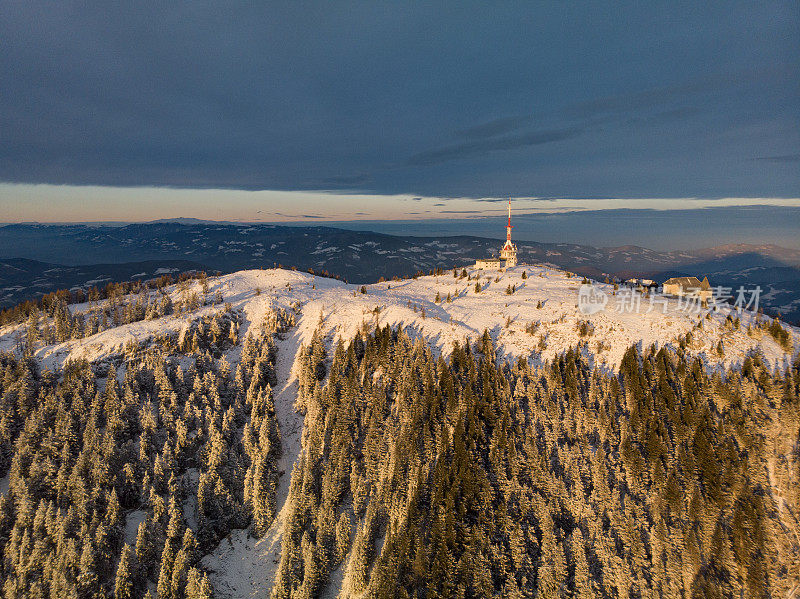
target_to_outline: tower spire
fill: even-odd
[[[517,249],[511,240],[511,232],[513,227],[511,224],[511,204],[509,198],[508,205],[508,220],[506,230],[507,228],[507,239],[501,251],[501,258],[506,261],[506,267],[511,267],[516,266],[517,260]]]
[[[507,234],[507,242],[510,243],[511,239],[511,229],[513,228],[511,224],[511,207],[510,200],[509,198],[508,205],[508,213]]]

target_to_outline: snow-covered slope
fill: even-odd
[[[687,349],[703,357],[711,365],[723,363],[727,366],[741,362],[747,353],[757,347],[772,365],[781,366],[789,356],[768,334],[758,329],[748,335],[747,325],[755,315],[745,312],[739,330],[724,325],[727,315],[737,315],[726,306],[706,319],[678,308],[677,300],[670,299],[665,310],[659,303],[651,311],[648,299],[642,297],[639,312],[623,310],[627,301],[609,285],[596,284],[609,298],[605,309],[588,317],[577,310],[580,279],[559,270],[542,266],[519,266],[505,272],[483,271],[471,272],[472,280],[455,278],[452,273],[379,283],[362,287],[300,272],[279,269],[242,271],[210,280],[210,296],[220,290],[226,303],[244,312],[245,326],[259,325],[269,308],[298,308],[300,317],[298,344],[307,342],[317,325],[329,340],[350,338],[360,327],[386,324],[404,326],[410,334],[422,336],[436,349],[447,355],[454,341],[474,340],[488,329],[501,356],[514,359],[522,357],[541,363],[584,340],[598,365],[614,369],[629,345],[639,344],[644,347],[674,343],[689,331],[693,338]],[[46,368],[57,369],[68,359],[83,358],[93,362],[121,352],[130,340],[141,342],[158,335],[181,331],[192,318],[217,311],[219,307],[205,306],[190,314],[176,315],[120,326],[83,339],[41,348],[36,354]],[[14,327],[0,328],[0,351],[14,349]],[[592,334],[581,336],[578,324],[588,320],[594,327]],[[798,329],[784,325],[791,335],[797,348]],[[720,357],[715,350],[720,339],[724,345],[724,356]],[[73,311],[87,310],[87,305],[75,305]],[[478,294],[475,290],[476,276],[482,288]],[[507,295],[508,286],[516,286],[516,292]],[[525,332],[533,323],[534,333]],[[175,301],[180,293],[172,289]],[[201,284],[194,282],[197,293]]]
[[[639,313],[622,310],[622,295],[610,285],[597,285],[608,297],[606,308],[588,317],[577,310],[581,279],[547,266],[520,266],[501,273],[492,271],[470,271],[471,279],[454,277],[452,273],[358,286],[291,270],[257,270],[243,271],[209,280],[209,297],[221,293],[225,302],[242,313],[241,334],[257,333],[270,309],[296,310],[298,324],[278,341],[277,382],[274,399],[282,437],[283,452],[277,502],[279,514],[270,530],[259,540],[249,538],[247,531],[235,531],[203,560],[219,597],[267,597],[280,559],[281,534],[288,503],[291,473],[302,448],[303,417],[294,411],[296,388],[294,367],[301,345],[308,343],[318,326],[328,343],[351,338],[362,326],[371,329],[376,325],[403,326],[410,335],[423,338],[437,351],[448,355],[455,341],[474,340],[488,330],[500,356],[509,359],[525,358],[539,364],[580,343],[599,368],[616,369],[627,347],[674,344],[691,331],[692,341],[683,342],[687,350],[703,358],[710,368],[737,366],[754,349],[777,369],[787,365],[796,349],[787,352],[761,327],[748,332],[747,325],[755,316],[746,312],[738,329],[725,320],[731,312],[728,306],[706,318],[679,310],[676,299],[648,311],[650,301],[642,298]],[[87,338],[39,348],[35,354],[44,366],[54,371],[71,359],[105,360],[120,354],[131,341],[139,343],[167,334],[180,333],[193,319],[219,311],[219,306],[203,306],[193,312],[136,322],[107,330]],[[20,327],[0,328],[0,351],[13,351]],[[174,302],[183,294],[200,291],[200,283],[195,281],[186,289],[170,288]],[[785,326],[791,337],[791,348],[799,347],[799,329]],[[239,348],[232,348],[225,357],[230,363],[237,362]],[[88,305],[70,306],[73,313],[89,309]],[[725,349],[722,356],[716,351],[721,340]],[[587,321],[592,325],[581,329],[580,324]]]

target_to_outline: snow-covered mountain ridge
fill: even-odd
[[[504,272],[468,270],[469,279],[454,277],[453,272],[360,286],[296,271],[277,269],[244,271],[209,279],[209,296],[219,292],[232,309],[243,311],[245,326],[259,325],[268,309],[298,309],[304,343],[318,325],[327,339],[350,339],[359,328],[380,325],[402,326],[413,336],[422,336],[436,350],[448,355],[453,342],[477,338],[488,329],[500,355],[515,359],[523,357],[539,364],[572,347],[583,344],[586,352],[593,355],[596,365],[614,369],[629,346],[678,345],[679,338],[691,332],[692,339],[685,349],[703,358],[709,365],[740,363],[749,352],[758,349],[770,363],[778,367],[791,357],[771,336],[758,329],[748,334],[747,326],[756,316],[744,311],[738,330],[725,320],[738,314],[727,305],[707,318],[681,309],[676,298],[651,306],[647,297],[640,298],[638,312],[629,310],[631,302],[625,291],[614,291],[613,285],[594,283],[609,298],[604,310],[592,315],[581,314],[577,308],[581,279],[564,271],[544,266],[519,266]],[[83,358],[94,362],[122,352],[129,341],[143,342],[158,335],[180,332],[194,318],[214,313],[220,308],[204,306],[189,314],[175,315],[118,326],[86,338],[40,348],[35,355],[50,369],[59,368],[66,360]],[[19,327],[0,328],[0,351],[12,349]],[[180,293],[200,293],[199,281],[186,289],[170,288],[174,301],[179,301]],[[792,348],[798,347],[798,328],[783,325],[792,337]],[[89,310],[88,303],[69,306],[73,313]],[[582,321],[591,322],[590,330],[579,330]],[[723,356],[716,351],[720,340],[723,345]],[[482,289],[475,292],[476,281]]]
[[[124,380],[134,353],[171,337],[183,348],[200,323],[216,322],[216,317],[233,324],[236,340],[218,344],[213,351],[222,371],[233,372],[244,359],[243,338],[276,328],[269,323],[279,313],[288,314],[294,325],[276,336],[274,374],[271,394],[281,449],[276,463],[275,518],[259,539],[246,528],[230,528],[223,539],[203,551],[200,562],[217,597],[268,597],[280,575],[285,531],[297,516],[299,485],[312,434],[325,419],[311,409],[305,415],[297,411],[298,389],[304,346],[308,346],[317,331],[324,340],[330,357],[337,340],[349,341],[360,331],[371,331],[377,326],[402,327],[411,338],[423,340],[436,354],[449,355],[455,342],[476,342],[488,331],[500,359],[515,361],[521,358],[536,367],[577,346],[596,370],[615,372],[629,347],[672,346],[702,359],[710,371],[738,368],[753,351],[777,372],[789,366],[797,352],[800,330],[783,324],[787,336],[781,345],[752,312],[737,313],[726,305],[712,313],[688,313],[675,298],[650,306],[650,299],[604,283],[595,284],[595,292],[605,296],[606,306],[590,316],[577,310],[583,281],[575,275],[546,265],[520,266],[504,271],[459,271],[360,286],[292,270],[249,270],[203,280],[189,280],[163,290],[118,298],[111,314],[151,294],[172,306],[171,313],[114,326],[89,335],[54,344],[47,341],[49,333],[33,345],[33,356],[44,367],[55,373],[71,360],[86,360],[95,365],[99,379],[107,375],[106,365],[115,366],[119,380]],[[189,528],[198,534],[197,469],[189,469],[180,478],[189,495],[182,508]],[[354,596],[348,559],[332,573],[323,596]],[[29,322],[0,328],[0,351],[20,352]],[[129,508],[124,515],[127,544],[135,545],[137,528],[148,515],[145,507]],[[96,314],[108,300],[68,306],[72,315]],[[196,357],[168,351],[162,355],[191,372]],[[53,317],[36,323],[40,331],[56,326]],[[8,492],[9,477],[5,477],[0,491]]]
[[[293,226],[155,223],[119,227],[74,225],[0,225],[0,307],[5,308],[62,289],[87,291],[93,286],[102,288],[109,283],[139,280],[144,281],[165,272],[176,273],[194,271],[228,274],[242,270],[280,265],[337,277],[358,284],[377,282],[381,278],[403,277],[440,267],[447,268],[473,263],[475,259],[495,254],[502,242],[495,239],[463,235],[442,237],[402,236],[318,226]],[[708,276],[713,285],[763,287],[762,307],[792,323],[800,323],[800,251],[767,244],[756,245],[738,244],[693,250],[659,251],[631,245],[605,248],[571,243],[547,243],[516,238],[520,262],[546,263],[597,279],[643,277],[661,282],[673,276]]]

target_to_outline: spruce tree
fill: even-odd
[[[134,553],[130,545],[125,544],[122,550],[117,568],[114,586],[114,599],[133,599],[134,595],[134,582],[132,570],[133,566]]]

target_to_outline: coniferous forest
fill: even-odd
[[[305,415],[303,445],[291,482],[273,598],[317,597],[333,588],[342,597],[603,597],[607,598],[790,597],[800,584],[800,364],[775,373],[755,354],[734,370],[719,374],[678,349],[629,349],[617,374],[593,369],[582,351],[572,349],[542,368],[497,359],[488,333],[476,343],[458,343],[446,358],[434,354],[424,342],[388,325],[330,345],[318,333],[299,354],[297,409]],[[117,365],[70,361],[61,372],[48,372],[33,359],[0,354],[0,476],[9,486],[0,499],[0,573],[3,597],[88,597],[196,599],[215,595],[200,560],[235,528],[260,538],[275,520],[281,435],[273,406],[277,336],[293,324],[292,314],[272,314],[263,334],[239,339],[237,314],[222,312],[193,322],[179,338],[165,338],[144,348],[130,347]],[[240,345],[239,361],[231,366],[221,353]]]
[[[800,599],[800,0],[659,2],[569,1],[201,1],[0,0],[0,599]]]
[[[318,338],[304,354],[299,407],[306,412],[307,434],[299,468],[292,480],[293,508],[284,534],[280,570],[272,597],[316,597],[332,577],[341,582],[342,596],[393,597],[788,597],[800,580],[798,509],[800,505],[800,373],[797,363],[783,375],[773,375],[755,356],[724,377],[707,373],[701,362],[667,350],[627,351],[617,377],[592,370],[578,351],[570,351],[542,370],[532,370],[525,361],[505,365],[496,360],[488,333],[474,346],[456,345],[449,360],[435,358],[425,345],[387,327],[336,346],[325,381],[323,349]]]
[[[260,536],[273,520],[280,436],[272,402],[275,353],[274,334],[291,323],[291,314],[271,314],[264,335],[239,341],[236,314],[221,313],[194,321],[177,339],[168,337],[147,348],[127,347],[119,381],[113,364],[100,369],[85,362],[70,362],[59,374],[42,370],[34,359],[18,359],[9,354],[0,355],[0,476],[8,476],[9,490],[0,499],[0,549],[3,597],[114,597],[118,599],[151,596],[194,599],[214,596],[206,574],[199,567],[199,559],[233,528],[248,528]],[[220,350],[242,343],[239,364],[233,369],[220,354]],[[140,515],[138,528],[126,531],[134,515]],[[191,364],[184,370],[176,357],[190,358]]]

